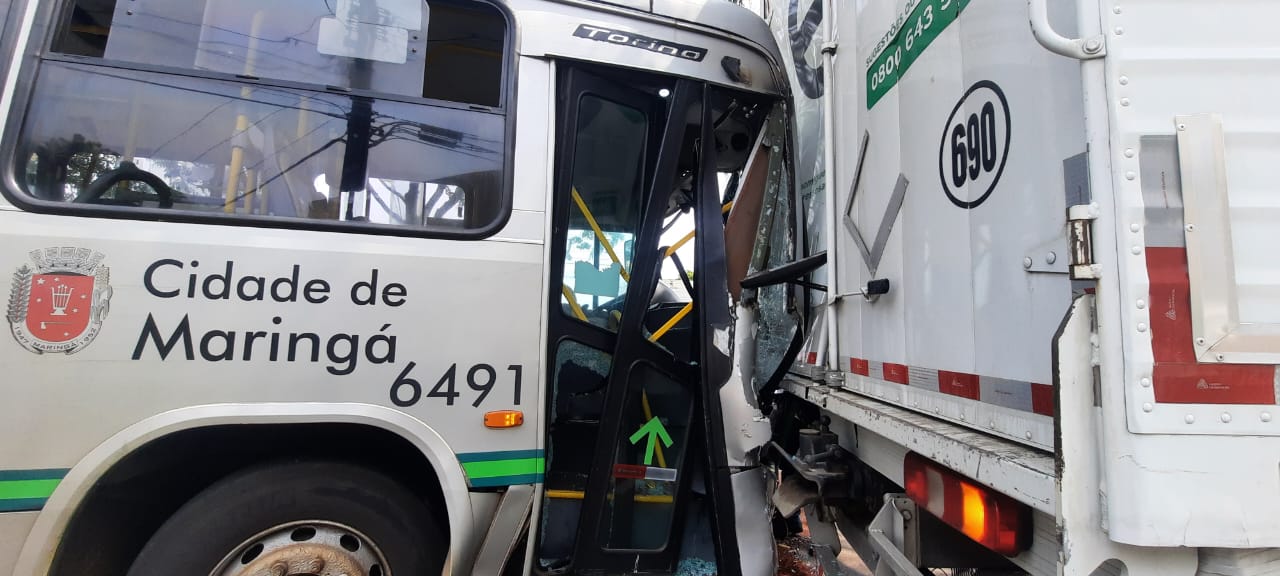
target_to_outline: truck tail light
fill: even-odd
[[[904,481],[907,495],[919,506],[980,544],[1004,556],[1015,556],[1031,547],[1031,508],[992,490],[914,453],[908,453],[904,463]]]

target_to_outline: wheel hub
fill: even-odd
[[[308,544],[296,544],[277,549],[253,562],[235,573],[247,576],[368,576],[366,571],[362,569],[357,560],[343,550],[336,550],[328,546]]]
[[[210,576],[390,576],[390,572],[380,551],[367,537],[352,528],[331,522],[309,521],[277,526],[247,540],[226,556]]]

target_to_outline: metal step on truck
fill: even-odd
[[[793,274],[791,286],[815,303],[800,352],[775,401],[773,445],[784,480],[773,498],[784,516],[803,509],[816,538],[832,543],[834,522],[879,574],[919,574],[922,567],[981,573],[1181,575],[1260,575],[1280,571],[1280,435],[1276,364],[1280,362],[1280,196],[1272,169],[1280,158],[1280,115],[1272,98],[1280,88],[1280,3],[1258,1],[1162,0],[788,0],[762,6],[783,49],[796,100],[797,255],[813,271]],[[788,340],[793,324],[760,321],[761,341]]]

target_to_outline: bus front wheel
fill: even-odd
[[[233,474],[199,493],[164,523],[137,556],[127,576],[157,576],[173,574],[194,574],[216,576],[255,576],[263,573],[278,576],[398,576],[441,573],[449,543],[425,501],[394,480],[373,470],[338,462],[300,462],[256,467]]]

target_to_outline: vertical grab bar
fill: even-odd
[[[1031,30],[1038,43],[1051,52],[1070,58],[1081,60],[1088,60],[1103,57],[1106,53],[1105,38],[1101,35],[1094,36],[1086,39],[1064,37],[1054,30],[1049,20],[1048,13],[1047,0],[1028,0],[1029,18]]]

